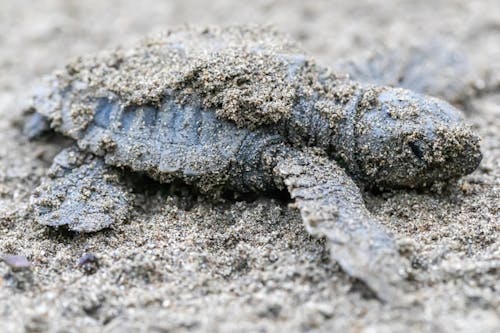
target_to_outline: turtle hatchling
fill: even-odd
[[[284,36],[271,28],[241,27],[182,28],[144,39],[134,47],[116,49],[93,56],[80,57],[44,81],[34,94],[32,108],[35,112],[26,122],[24,132],[31,139],[50,129],[73,140],[74,144],[57,155],[47,177],[32,195],[31,206],[36,222],[50,226],[64,226],[77,232],[94,232],[127,219],[133,200],[120,177],[121,173],[146,176],[160,183],[182,182],[209,198],[224,194],[271,196],[287,190],[309,233],[327,239],[332,257],[346,273],[367,285],[379,299],[389,302],[399,297],[407,272],[404,258],[400,256],[394,240],[365,207],[360,189],[423,188],[452,181],[475,170],[480,162],[479,138],[462,121],[459,111],[444,101],[403,89],[359,83],[316,63]]]

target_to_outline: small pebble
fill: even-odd
[[[31,264],[25,256],[19,255],[1,255],[1,260],[7,264],[11,269],[15,271],[20,270],[27,269],[31,267]]]
[[[84,253],[78,260],[78,261],[77,265],[82,269],[85,274],[93,274],[97,271],[99,267],[99,263],[97,258],[94,254],[90,253]]]

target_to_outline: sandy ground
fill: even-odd
[[[341,1],[146,1],[54,1],[1,0],[0,9],[0,253],[25,255],[32,264],[32,269],[17,271],[0,262],[0,331],[5,332],[115,332],[236,331],[437,332],[498,332],[500,328],[500,243],[499,239],[500,137],[500,6],[497,1],[360,1],[347,4]],[[135,41],[145,34],[184,24],[224,24],[245,22],[274,24],[300,42],[308,52],[324,64],[331,64],[343,57],[355,56],[383,44],[394,47],[412,40],[426,41],[441,36],[458,44],[471,63],[471,83],[486,90],[466,103],[468,119],[482,136],[484,159],[479,169],[443,193],[419,193],[404,191],[365,195],[369,208],[392,231],[411,262],[414,282],[413,303],[404,307],[394,307],[363,296],[352,280],[330,261],[324,242],[307,236],[297,212],[284,203],[268,197],[250,202],[229,202],[214,204],[180,193],[174,195],[149,182],[137,194],[137,206],[132,220],[109,230],[91,235],[80,235],[46,228],[33,223],[27,210],[29,195],[46,171],[59,145],[53,142],[28,142],[19,132],[21,113],[30,90],[40,76],[60,67],[77,55]],[[93,253],[100,264],[76,265],[83,253]]]

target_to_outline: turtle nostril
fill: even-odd
[[[409,142],[408,145],[410,146],[411,150],[413,153],[417,158],[422,159],[424,155],[424,152],[421,146],[422,145],[417,142]]]

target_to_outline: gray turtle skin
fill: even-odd
[[[161,87],[153,102],[133,103],[117,90],[92,86],[79,73],[77,79],[66,79],[82,70],[67,69],[66,78],[56,77],[36,93],[34,105],[37,116],[26,124],[25,133],[30,137],[38,137],[45,124],[75,141],[75,146],[59,154],[48,176],[32,196],[31,203],[36,221],[49,226],[65,226],[78,232],[93,232],[125,220],[132,200],[119,178],[119,169],[144,174],[161,183],[181,180],[208,195],[224,192],[247,193],[271,193],[286,188],[298,209],[309,233],[327,238],[333,260],[337,261],[345,272],[365,283],[381,300],[391,302],[399,299],[406,274],[406,262],[400,255],[393,239],[365,207],[359,186],[383,188],[424,188],[438,182],[449,182],[473,171],[481,160],[477,137],[462,122],[458,111],[444,101],[402,89],[363,85],[338,76],[331,80],[321,74],[311,91],[301,84],[293,85],[296,93],[286,109],[274,100],[275,110],[285,110],[280,116],[272,117],[277,113],[257,113],[267,109],[269,104],[241,103],[234,113],[219,112],[225,106],[207,103],[206,86],[200,86],[201,68],[213,69],[211,63],[205,67],[197,67],[171,84]],[[237,35],[236,44],[252,40],[243,50],[249,57],[266,52],[265,44],[254,38],[266,33],[235,29],[193,33],[177,32],[158,41],[160,55],[173,49],[188,53],[179,41],[183,38],[198,38],[217,46],[217,59],[221,59],[227,36]],[[306,67],[309,73],[324,73],[320,66],[312,65],[299,53],[272,53],[284,70],[283,82],[306,82],[298,78]],[[238,74],[230,79],[239,87],[253,83],[253,76]],[[131,56],[125,55],[119,62],[126,63]],[[238,61],[245,65],[246,58],[238,55]],[[226,62],[227,70],[232,71],[231,62]],[[219,83],[210,81],[210,90]],[[148,50],[148,59],[154,58]]]
[[[474,93],[475,89],[472,68],[465,52],[445,38],[441,37],[423,41],[417,43],[400,45],[396,48],[380,47],[358,56],[336,62],[333,67],[341,72],[349,74],[351,79],[365,83],[379,85],[405,88],[417,92],[441,98],[456,105],[463,105]]]

